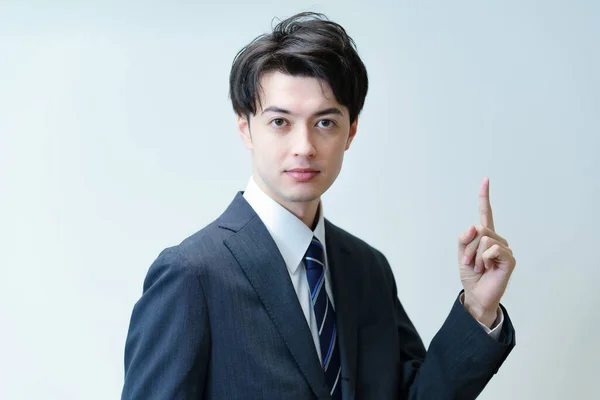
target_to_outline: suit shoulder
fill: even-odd
[[[181,270],[186,269],[186,273],[193,271],[197,274],[201,273],[204,267],[213,264],[217,260],[222,259],[223,254],[228,251],[223,241],[233,233],[225,229],[219,228],[218,220],[215,220],[196,232],[182,239],[179,243],[168,246],[162,249],[151,266],[149,271],[166,268]]]
[[[210,262],[212,258],[217,259],[222,258],[223,252],[228,252],[228,248],[224,245],[224,241],[234,233],[219,226],[219,221],[215,220],[200,230],[182,240],[177,246],[171,248],[179,252],[193,264],[197,264],[203,262]]]
[[[360,254],[377,258],[378,260],[385,259],[385,257],[381,251],[355,235],[335,225],[329,221],[326,222],[329,224],[331,229],[334,230],[343,245],[343,246],[347,248],[353,252],[357,252]]]

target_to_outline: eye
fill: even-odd
[[[276,118],[270,121],[270,125],[274,126],[276,128],[281,128],[285,126],[287,122],[285,119],[281,118]]]
[[[323,119],[318,122],[318,125],[322,128],[327,129],[331,129],[336,126],[336,123],[332,120],[327,119]]]

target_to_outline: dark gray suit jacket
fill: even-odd
[[[228,209],[214,222],[176,246],[164,249],[150,268],[144,282],[143,293],[133,310],[125,350],[125,378],[122,399],[328,399],[329,395],[309,327],[303,313],[283,259],[262,221],[239,191]],[[456,299],[448,317],[426,351],[419,336],[398,299],[394,277],[384,254],[325,219],[326,243],[336,309],[342,368],[342,391],[344,399],[468,399],[476,397],[496,372],[515,344],[514,330],[507,312],[499,341],[492,339]]]

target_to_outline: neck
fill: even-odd
[[[266,185],[259,179],[257,179],[255,174],[255,182],[262,191],[302,221],[309,229],[314,230],[318,222],[320,206],[320,197],[307,201],[286,201],[280,198],[270,191]]]

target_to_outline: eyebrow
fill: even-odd
[[[338,108],[334,107],[330,107],[316,112],[311,116],[316,117],[325,115],[334,114],[338,115],[343,116],[343,112]],[[272,112],[286,114],[290,115],[294,114],[291,111],[281,108],[274,106],[270,106],[263,111],[261,115],[263,115],[268,112]]]

